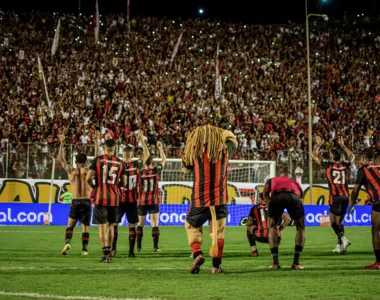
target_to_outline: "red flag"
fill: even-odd
[[[98,0],[96,0],[96,11],[94,16],[95,30],[95,42],[98,42],[99,38],[99,29],[100,31],[99,23],[99,19],[100,19],[99,15],[99,11]]]

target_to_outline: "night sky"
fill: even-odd
[[[202,18],[217,19],[215,20],[254,23],[280,23],[287,22],[289,18],[292,21],[302,21],[304,18],[304,0],[211,0],[131,0],[131,15],[137,15],[163,17],[165,16],[171,18],[177,17],[188,18],[195,18],[200,16],[198,12],[201,7],[205,12]],[[342,20],[345,10],[348,15],[364,14],[372,15],[380,13],[380,0],[309,0],[309,11],[317,13],[321,12],[329,15],[330,19],[338,18]],[[40,10],[47,10],[65,12],[78,12],[78,0],[0,0],[0,9],[15,9],[19,11]],[[99,0],[100,13],[109,13],[126,12],[127,0]],[[87,14],[92,14],[94,10],[95,0],[80,0],[82,13]],[[322,10],[320,5],[322,1]]]

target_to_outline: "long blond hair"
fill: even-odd
[[[204,153],[207,152],[208,158],[210,161],[214,163],[218,161],[226,151],[227,149],[223,135],[224,130],[220,128],[210,125],[206,125],[198,127],[191,132],[187,138],[186,145],[184,152],[183,159],[184,163],[188,166],[192,166],[195,159],[204,157]]]

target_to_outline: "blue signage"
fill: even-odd
[[[44,225],[44,215],[48,210],[48,204],[6,203],[0,203],[0,225]],[[189,209],[189,204],[162,204],[160,207],[160,226],[183,226]],[[355,211],[350,216],[345,218],[345,226],[371,226],[371,206],[356,206]],[[228,205],[229,214],[227,220],[227,226],[239,226],[244,225],[245,219],[250,211],[251,205],[232,205]],[[305,221],[307,226],[320,226],[320,217],[329,213],[329,207],[326,205],[305,205]],[[51,225],[67,225],[67,221],[70,209],[70,205],[66,204],[52,204],[51,213]],[[128,220],[124,217],[120,225],[126,225]],[[150,219],[148,214],[146,221],[146,225],[150,225]]]

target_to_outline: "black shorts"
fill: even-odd
[[[120,203],[118,209],[118,223],[120,223],[121,222],[124,215],[125,213],[127,217],[128,224],[135,224],[138,222],[137,203],[131,202],[133,203],[127,202],[123,203]]]
[[[78,220],[83,224],[88,226],[89,224],[90,226],[91,214],[91,203],[90,199],[73,199],[70,208],[69,218],[73,219]]]
[[[187,215],[186,221],[193,227],[198,228],[202,226],[205,222],[211,220],[212,216],[211,217],[211,212],[209,207],[203,207],[199,208],[195,207],[191,207]],[[216,215],[216,219],[219,220],[226,218],[227,218],[228,214],[228,209],[226,205],[222,205],[218,206],[215,206]]]
[[[116,206],[101,206],[95,205],[94,213],[95,217],[94,223],[96,224],[100,224],[113,223],[117,223],[118,211],[118,207]]]
[[[262,243],[267,243],[268,245],[269,241],[268,237],[264,238],[266,237],[259,237],[255,235],[254,236],[255,241]],[[281,237],[278,237],[278,243],[282,242],[281,241]]]
[[[349,203],[349,198],[346,196],[330,196],[330,202],[329,200],[330,206],[330,213],[336,216],[344,217],[346,213]]]
[[[282,214],[286,208],[291,218],[295,220],[299,219],[305,216],[303,204],[299,196],[293,193],[287,192],[281,192],[279,193],[275,193],[271,196],[271,200],[269,205],[268,214],[270,218],[274,218],[275,220],[280,221]]]
[[[159,213],[159,204],[155,204],[151,205],[138,205],[137,208],[138,216],[146,216],[149,211],[149,213],[150,215]]]

